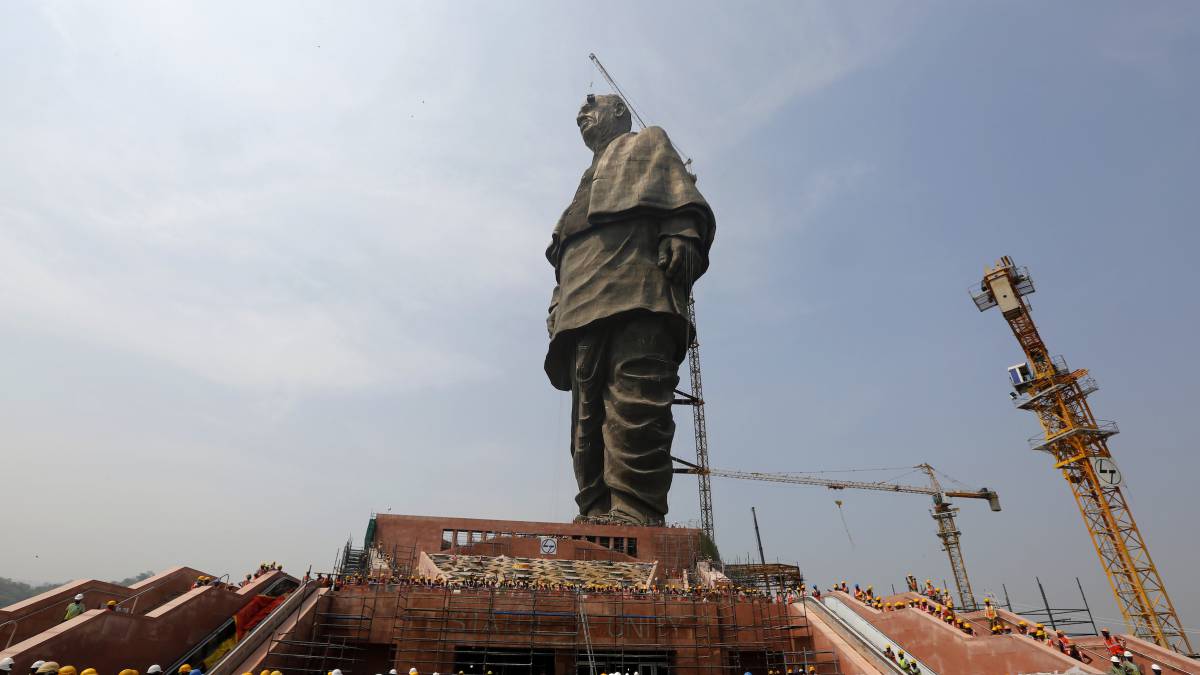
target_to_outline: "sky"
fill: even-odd
[[[1186,625],[1200,631],[1195,442],[1198,306],[1195,282],[1200,156],[1200,6],[1193,3],[606,3],[177,3],[17,1],[0,6],[0,454],[0,575],[31,581],[118,577],[179,564],[237,576],[265,560],[322,571],[375,512],[556,520],[574,516],[567,395],[552,389],[542,371],[552,271],[542,252],[590,157],[573,122],[584,95],[610,91],[587,57],[596,52],[649,123],[663,126],[690,158],[718,222],[710,269],[696,290],[712,466],[757,471],[830,471],[930,464],[968,486],[996,489],[1005,510],[962,499],[963,550],[977,595],[1006,591],[1020,608],[1038,603],[1037,576],[1055,607],[1079,607],[1077,576],[1102,623],[1121,623],[1067,484],[1025,440],[1040,431],[1033,416],[1010,405],[1005,370],[1022,357],[1000,314],[977,312],[967,291],[1001,254],[1032,271],[1034,316],[1051,350],[1097,377],[1094,412],[1121,425],[1111,444],[1134,512]],[[844,579],[886,589],[905,577],[950,579],[925,497],[713,480],[717,541],[727,559],[755,550],[749,507],[756,506],[768,559],[797,563],[817,586]],[[699,518],[695,480],[677,477],[668,518],[684,524]],[[830,476],[921,482],[905,468]],[[680,411],[675,455],[694,454],[688,411]]]

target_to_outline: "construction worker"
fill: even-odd
[[[1056,637],[1055,642],[1060,651],[1067,654],[1072,643],[1062,630],[1055,631]]]
[[[909,661],[902,649],[897,652],[897,665],[902,669],[907,669]]]
[[[895,661],[896,656],[892,650],[891,645],[886,645],[883,651],[883,655],[890,660]]]
[[[37,675],[56,675],[59,671],[60,667],[58,663],[53,661],[46,661],[38,668]]]
[[[1127,672],[1122,665],[1120,656],[1113,655],[1110,658],[1111,663],[1110,670],[1105,672],[1109,675],[1127,675]]]
[[[42,660],[37,660],[31,664],[29,672],[30,672],[30,675],[34,675],[38,670],[45,662]]]
[[[1101,632],[1106,648],[1111,655],[1120,656],[1125,650],[1125,640],[1115,636],[1111,635],[1108,628],[1102,628]]]
[[[1152,664],[1151,666],[1151,670],[1153,674],[1157,674],[1162,672],[1162,668],[1157,664]]]
[[[186,675],[192,671],[192,667],[188,664],[185,663],[180,667],[178,671],[180,675]]]
[[[117,601],[111,599],[106,602],[105,607],[107,611],[116,611],[117,605]]]
[[[10,657],[6,657],[0,661],[0,672],[7,673],[11,673],[14,666],[14,660]]]
[[[1122,666],[1127,674],[1128,675],[1142,675],[1139,667],[1133,662],[1133,654],[1127,650],[1123,652],[1122,659]]]
[[[67,621],[83,613],[85,610],[83,603],[84,596],[82,593],[75,595],[73,601],[68,606],[63,621]]]

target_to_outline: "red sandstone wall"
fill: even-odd
[[[238,590],[210,587],[194,588],[140,616],[102,610],[91,610],[67,622],[63,622],[1,652],[0,657],[9,656],[15,660],[14,672],[24,672],[33,661],[40,659],[54,659],[64,664],[95,668],[101,672],[115,672],[128,666],[142,670],[151,663],[169,664],[231,617],[257,594],[285,575],[281,572],[272,572],[257,579],[250,585]]]
[[[801,613],[805,615],[802,621],[810,635],[809,642],[809,649],[820,652],[830,652],[819,656],[818,674],[833,673],[846,675],[892,675],[875,666],[856,652],[852,646],[825,623],[824,619],[813,611],[804,611],[800,602],[792,606],[792,611],[798,621]]]
[[[699,548],[699,530],[683,528],[661,528],[479,519],[381,514],[376,517],[375,541],[386,551],[391,552],[394,545],[399,553],[411,547],[431,553],[442,552],[443,530],[455,530],[469,532],[525,533],[566,537],[575,536],[618,537],[637,540],[637,559],[649,562],[657,560],[668,570],[691,565]],[[543,556],[539,553],[531,557],[568,557],[562,553],[557,556]],[[490,554],[486,548],[479,548],[481,554]]]
[[[189,567],[179,566],[164,571],[128,587],[92,579],[78,580],[69,582],[49,591],[9,606],[0,611],[0,624],[7,624],[0,628],[0,649],[16,644],[61,623],[68,605],[76,594],[83,593],[85,607],[91,609],[102,607],[108,600],[122,601],[140,593],[135,602],[128,603],[122,609],[130,609],[137,614],[145,614],[166,600],[185,592],[202,572]]]

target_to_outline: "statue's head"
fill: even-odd
[[[589,95],[580,109],[576,119],[585,144],[595,152],[603,148],[613,139],[622,134],[630,132],[632,128],[632,121],[630,111],[620,96],[614,95]]]

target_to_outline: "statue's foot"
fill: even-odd
[[[574,523],[579,524],[603,524],[607,522],[607,515],[598,515],[578,514],[573,520]]]
[[[619,525],[647,526],[660,527],[665,524],[664,518],[660,517],[631,514],[619,509],[613,509],[606,515],[605,519],[608,524]]]

